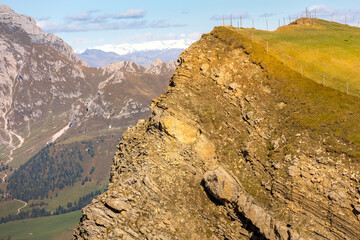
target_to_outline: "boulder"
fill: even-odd
[[[236,180],[225,170],[220,166],[213,170],[209,171],[204,174],[203,180],[204,186],[208,193],[212,195],[216,200],[222,203],[231,202],[235,202],[239,194],[242,190]]]

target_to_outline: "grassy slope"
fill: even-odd
[[[71,239],[72,233],[72,229],[78,222],[81,216],[81,211],[77,211],[70,213],[56,216],[44,217],[33,219],[22,220],[18,221],[10,222],[4,224],[0,224],[0,238],[5,239],[9,236],[11,236],[11,239],[35,239],[39,240],[58,239]],[[28,237],[28,233],[32,233],[32,237]],[[69,229],[69,231],[66,230]]]
[[[95,192],[97,190],[104,190],[108,184],[108,180],[109,179],[105,178],[103,180],[96,182],[90,182],[92,183],[87,182],[84,186],[80,184],[82,183],[78,182],[72,187],[65,188],[58,193],[58,197],[53,197],[52,199],[38,200],[37,201],[31,200],[28,204],[34,203],[38,203],[42,201],[48,204],[49,205],[45,206],[46,210],[49,211],[55,211],[58,206],[61,205],[66,208],[66,204],[69,202],[73,202],[78,200],[81,196],[82,197],[91,192]]]
[[[340,91],[346,92],[348,82],[349,86],[349,93],[353,95],[360,96],[360,28],[353,27],[341,24],[318,19],[299,19],[300,22],[310,21],[309,25],[304,24],[284,26],[273,32],[249,29],[241,29],[240,31],[246,35],[250,40],[253,31],[254,37],[254,41],[266,48],[266,41],[269,45],[269,53],[282,62],[285,60],[285,65],[300,73],[303,65],[303,75],[319,83],[323,83],[323,78],[325,75],[325,84]]]
[[[18,201],[14,200],[11,200],[7,201],[0,201],[0,217],[4,217],[9,215],[12,214],[16,214],[18,208],[23,206],[24,204]]]
[[[218,27],[211,33],[233,48],[242,48],[250,54],[253,62],[261,65],[266,71],[269,78],[278,90],[278,95],[283,99],[279,99],[288,104],[287,108],[293,119],[293,127],[300,126],[309,129],[311,134],[315,136],[321,135],[328,140],[323,144],[327,144],[329,151],[333,151],[342,152],[351,157],[360,158],[360,138],[359,134],[360,130],[360,109],[358,105],[359,101],[358,97],[352,96],[314,82],[311,78],[302,77],[300,73],[286,66],[274,55],[266,53],[266,47],[260,42],[252,42],[251,38],[251,34],[247,34],[250,30],[237,31],[233,28]],[[338,146],[336,138],[340,138],[347,142],[348,146]],[[344,72],[338,73],[346,76],[347,73],[345,69]],[[301,106],[297,103],[300,98],[302,102]],[[333,58],[339,58],[336,54]]]

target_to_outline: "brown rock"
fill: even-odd
[[[203,178],[204,186],[209,193],[218,201],[222,203],[237,201],[236,200],[238,196],[241,191],[240,187],[234,178],[221,167],[220,166],[214,170],[205,173]]]
[[[132,207],[129,204],[122,200],[115,198],[109,198],[105,200],[105,205],[110,208],[114,211],[119,213],[123,211],[127,211]]]
[[[180,142],[184,144],[191,144],[195,142],[198,137],[200,133],[199,131],[200,130],[195,127],[183,122],[172,116],[165,116],[161,121],[161,126],[163,127],[164,131],[168,133],[170,135],[175,138]]]

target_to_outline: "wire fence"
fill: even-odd
[[[306,77],[313,80],[318,83],[323,85],[325,87],[331,87],[351,95],[360,96],[360,80],[357,84],[356,81],[345,81],[318,69],[317,69],[315,65],[310,65],[302,61],[300,63],[299,59],[292,57],[291,54],[284,52],[280,52],[279,50],[271,48],[271,39],[265,39],[261,36],[257,36],[256,32],[251,31],[251,42],[258,43],[265,47],[266,52],[275,55],[279,61],[282,61],[283,65],[291,68],[296,71],[300,73],[302,77]],[[306,11],[305,17],[310,24],[314,24],[315,20],[317,19],[316,12],[312,13]],[[243,20],[240,16],[237,25],[236,30],[239,31],[244,28],[243,25]],[[287,19],[289,24],[299,19],[290,17]],[[284,17],[282,26],[279,19],[279,27],[285,26],[287,21]],[[230,14],[229,21],[230,25],[226,26],[233,26],[233,20]],[[252,28],[255,30],[255,23],[252,18]],[[266,19],[266,30],[269,31],[268,29],[269,27],[268,22]],[[225,17],[223,17],[223,24],[225,27]],[[359,20],[357,23],[359,27]],[[345,17],[345,23],[347,20]],[[355,75],[355,72],[351,73]]]

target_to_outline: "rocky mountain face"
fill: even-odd
[[[360,235],[360,220],[359,161],[355,154],[357,147],[331,130],[319,132],[308,125],[313,108],[325,93],[334,96],[334,102],[338,96],[348,108],[349,113],[343,123],[360,116],[359,110],[355,104],[358,100],[330,89],[323,89],[320,85],[299,76],[300,81],[293,81],[301,74],[293,73],[282,79],[269,71],[269,63],[280,65],[263,50],[265,58],[261,59],[254,55],[252,45],[244,43],[236,32],[228,28],[221,27],[204,36],[179,56],[180,63],[172,78],[167,91],[159,98],[153,100],[151,115],[148,119],[139,121],[136,126],[125,132],[114,157],[108,190],[83,209],[83,215],[74,235],[74,239],[317,239],[358,239]],[[347,154],[342,145],[354,152]],[[282,73],[283,69],[279,67],[276,71]],[[324,125],[321,129],[332,129]],[[309,92],[303,89],[309,85]]]
[[[147,66],[151,65],[154,60],[159,59],[165,62],[168,62],[176,60],[180,54],[184,49],[175,48],[175,49],[154,50],[138,51],[133,52],[122,55],[112,52],[107,52],[97,49],[88,49],[81,53],[76,55],[84,61],[88,63],[92,67],[103,67],[107,65],[112,63],[121,61],[130,62],[134,62],[142,66]]]
[[[19,166],[48,143],[74,137],[89,139],[95,138],[101,135],[120,135],[130,125],[135,124],[139,118],[145,118],[150,112],[150,100],[159,95],[165,90],[170,74],[177,66],[173,63],[163,63],[156,62],[152,67],[144,68],[134,63],[117,63],[119,67],[108,66],[103,68],[89,68],[86,63],[76,57],[71,47],[62,40],[54,35],[43,32],[36,24],[35,20],[31,17],[24,16],[16,13],[6,5],[0,5],[0,131],[0,159],[8,164],[14,160],[15,166]]]
[[[134,62],[118,62],[112,63],[103,68],[107,70],[108,71],[124,71],[142,73],[153,74],[155,75],[170,74],[174,72],[177,66],[177,64],[173,61],[169,61],[168,63],[164,63],[161,59],[157,59],[151,63],[151,65],[144,67]]]

